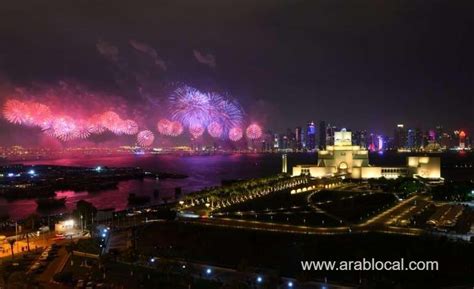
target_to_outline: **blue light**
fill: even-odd
[[[210,269],[209,267],[206,271],[206,275],[207,273],[208,275],[212,273],[211,267]]]
[[[105,238],[106,236],[105,232],[104,234],[103,232],[102,237]]]
[[[291,281],[288,282],[288,287],[292,288],[293,286],[293,282]]]
[[[27,173],[31,175],[35,175],[35,170],[32,169]]]
[[[263,279],[261,276],[258,276],[257,279],[257,283],[262,283]]]
[[[9,177],[13,177],[15,175],[12,173],[8,173],[7,176]]]
[[[101,166],[97,166],[95,170],[98,172],[102,171],[102,167]]]

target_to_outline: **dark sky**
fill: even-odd
[[[142,100],[133,90],[117,84],[117,78],[128,78],[127,73],[141,73],[150,82],[186,82],[201,88],[227,90],[240,99],[250,116],[265,123],[265,127],[281,130],[313,120],[323,120],[354,129],[367,129],[391,134],[396,122],[427,129],[439,124],[449,128],[464,128],[473,131],[474,65],[474,1],[381,1],[339,1],[335,0],[285,1],[246,0],[150,1],[80,1],[50,0],[46,1],[3,1],[0,10],[0,72],[14,85],[27,85],[32,82],[54,83],[62,79],[72,79],[100,89],[117,90],[135,103]],[[167,66],[167,71],[150,74],[147,67],[128,44],[131,39],[146,43],[155,49]],[[113,64],[97,52],[96,43],[102,40],[116,46],[120,52],[120,59]],[[212,67],[197,62],[192,50],[215,56],[216,66]]]

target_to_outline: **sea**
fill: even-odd
[[[65,213],[73,210],[77,201],[84,200],[90,202],[99,209],[108,209],[123,210],[128,208],[128,193],[150,196],[150,204],[159,204],[165,201],[173,201],[175,197],[175,188],[181,188],[182,195],[209,187],[222,185],[222,181],[245,179],[269,176],[281,172],[281,154],[275,153],[268,153],[242,154],[236,153],[234,154],[199,155],[186,156],[169,154],[153,155],[88,156],[64,158],[48,160],[25,161],[21,162],[15,161],[10,163],[21,163],[27,165],[56,165],[90,167],[140,167],[149,171],[182,174],[188,178],[176,179],[151,179],[122,181],[118,184],[117,188],[98,192],[76,191],[56,191],[56,198],[67,198],[65,207],[52,211],[43,212],[37,210],[35,199],[29,199],[10,201],[0,198],[0,215],[6,215],[15,220],[22,219],[33,213],[37,213],[41,215]],[[457,153],[435,154],[441,158],[442,168],[442,176],[451,180],[474,180],[474,154],[465,152]],[[406,163],[407,154],[393,153],[379,154],[375,153],[370,155],[370,161],[373,165],[402,166]],[[313,164],[317,162],[317,155],[313,153],[288,153],[288,168],[290,172],[293,165],[300,164]],[[156,189],[160,194],[155,194]]]

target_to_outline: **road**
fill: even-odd
[[[33,237],[29,238],[29,245],[31,251],[37,248],[44,248],[54,243],[54,237],[55,237],[53,233],[46,233],[37,237]],[[28,243],[27,243],[26,239],[20,239],[14,243],[13,249],[15,255],[27,252]],[[6,241],[0,245],[0,258],[7,257],[11,256],[11,248],[9,243]],[[15,235],[8,238],[12,238],[15,239]]]

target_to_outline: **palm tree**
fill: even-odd
[[[11,249],[12,259],[14,259],[14,245],[16,241],[15,239],[11,238],[7,240],[9,241],[8,242],[10,245]]]

